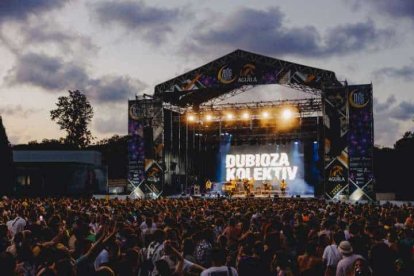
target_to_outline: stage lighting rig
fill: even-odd
[[[293,115],[293,113],[291,109],[289,108],[285,108],[282,112],[282,117],[284,120],[288,120],[292,119]]]
[[[188,114],[187,117],[187,121],[190,122],[195,122],[196,119],[195,115],[192,114]]]

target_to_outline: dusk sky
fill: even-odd
[[[138,94],[152,94],[155,85],[200,66],[212,60],[239,49],[318,68],[334,71],[338,79],[353,84],[373,83],[375,145],[391,146],[407,131],[414,131],[414,0],[360,0],[269,1],[167,0],[138,1],[104,0],[0,0],[0,112],[11,144],[26,143],[31,140],[56,139],[66,134],[50,119],[49,112],[54,108],[59,96],[67,95],[67,90],[81,90],[90,100],[95,112],[91,127],[93,135],[98,139],[127,134],[127,102]],[[286,97],[300,97],[299,92],[276,85],[254,88],[243,97],[258,100],[277,100]]]

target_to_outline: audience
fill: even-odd
[[[414,208],[408,204],[397,205],[385,204],[332,202],[316,199],[284,198],[271,199],[267,198],[197,199],[191,198],[147,200],[75,198],[33,198],[11,199],[4,197],[0,202],[0,275],[137,275],[144,276],[161,275],[244,276],[275,275],[279,276],[308,275],[414,275]]]

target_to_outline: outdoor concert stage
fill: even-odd
[[[324,196],[329,199],[348,198],[352,200],[374,200],[374,183],[372,166],[373,138],[372,85],[351,85],[337,80],[334,72],[293,63],[240,50],[236,51],[184,74],[155,86],[154,96],[145,95],[129,101],[128,124],[130,138],[128,147],[129,159],[129,178],[132,196],[140,197],[149,195],[153,197],[181,194],[190,194],[194,185],[204,186],[206,182],[223,183],[244,179],[255,182],[250,189],[256,196],[263,196],[261,192],[265,183],[271,183],[273,192],[278,190],[282,179],[288,183],[288,196]],[[286,99],[263,102],[253,98],[251,102],[222,103],[227,99],[258,85],[279,84],[305,93],[304,99]]]

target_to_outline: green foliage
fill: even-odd
[[[399,151],[408,151],[413,154],[414,150],[414,132],[408,131],[406,132],[405,132],[402,138],[397,141],[396,142],[394,146],[395,149]]]
[[[51,111],[50,114],[52,120],[57,122],[61,130],[64,130],[68,133],[64,140],[68,144],[73,145],[78,148],[84,148],[91,143],[93,138],[88,126],[92,119],[93,115],[93,109],[90,103],[84,94],[82,94],[79,90],[73,91],[68,90],[69,96],[58,97],[57,108]]]
[[[14,175],[13,156],[12,149],[7,136],[5,128],[2,121],[2,117],[0,115],[0,184],[1,182],[0,189],[0,195],[6,194],[10,194],[12,192],[12,188],[14,183]]]
[[[27,144],[23,144],[15,145],[12,147],[16,150],[77,150],[78,148],[74,145],[65,143],[65,139],[63,138],[59,138],[61,139],[42,139],[41,143],[36,140],[29,141]]]
[[[104,164],[108,166],[108,179],[119,179],[127,177],[128,157],[128,144],[129,136],[127,135],[123,136],[115,135],[110,138],[106,138],[99,141],[94,145],[88,147],[89,150],[96,150],[101,152]]]

